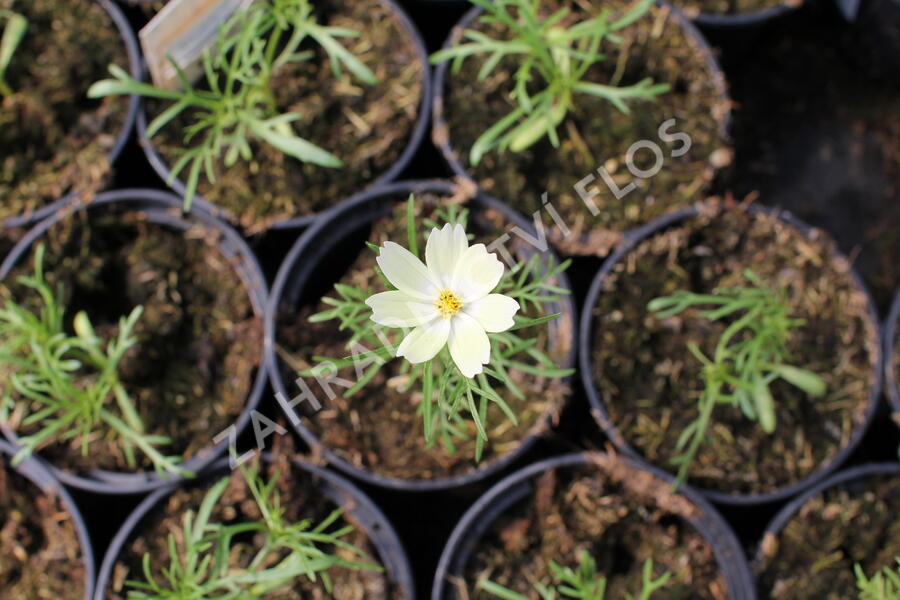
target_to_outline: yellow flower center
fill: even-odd
[[[436,309],[443,319],[448,319],[453,315],[459,312],[463,305],[459,298],[454,293],[448,289],[444,289],[439,294],[437,300],[435,300],[434,305]]]

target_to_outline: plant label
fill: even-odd
[[[202,58],[204,51],[216,41],[221,27],[234,14],[250,5],[255,0],[172,0],[138,33],[142,48],[153,83],[158,87],[171,90],[180,89],[181,84],[175,64],[183,71],[188,80],[192,82],[202,74]]]

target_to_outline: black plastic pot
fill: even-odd
[[[141,72],[141,56],[135,36],[127,19],[119,7],[110,0],[96,0],[106,11],[114,23],[125,45],[129,64],[129,71],[133,77],[139,77]],[[50,215],[62,207],[77,200],[80,192],[76,190],[49,204],[29,214],[15,216],[7,219],[0,224],[4,228],[20,227],[33,224]],[[130,96],[125,120],[108,155],[109,162],[113,164],[121,153],[133,129],[137,113],[139,100],[136,96]]]
[[[861,67],[873,75],[883,78],[885,82],[897,82],[900,77],[900,0],[869,0],[861,3],[860,13],[856,26],[858,33],[858,58]]]
[[[0,439],[0,468],[10,468],[33,483],[47,496],[59,498],[66,511],[70,515],[80,543],[85,573],[84,590],[83,600],[90,600],[93,595],[95,580],[94,568],[95,564],[91,542],[85,522],[76,504],[67,491],[53,475],[40,459],[33,457],[26,457],[16,467],[6,464],[16,454],[17,450],[14,446]],[[5,548],[0,548],[3,552],[9,550]]]
[[[900,419],[900,383],[896,366],[896,343],[898,332],[898,321],[900,321],[900,289],[892,304],[890,313],[884,328],[885,379],[887,395],[896,416]]]
[[[431,600],[445,600],[451,585],[448,579],[461,577],[471,555],[485,533],[502,514],[534,492],[534,480],[548,470],[588,468],[597,464],[591,453],[574,453],[543,460],[513,473],[495,485],[472,505],[454,529],[441,555],[432,589]],[[699,510],[690,523],[710,545],[728,588],[729,600],[756,600],[754,580],[741,546],[732,530],[715,509],[700,495],[685,485],[679,493]],[[673,480],[671,476],[653,467],[636,463],[624,458],[619,460],[636,472],[648,472],[670,487]],[[608,460],[616,460],[600,453],[598,456]]]
[[[358,488],[346,479],[326,469],[295,459],[292,464],[313,477],[320,492],[336,505],[344,509],[366,532],[384,568],[389,581],[403,590],[405,600],[415,600],[415,589],[413,576],[406,553],[392,525],[378,507]],[[99,571],[94,600],[103,600],[118,557],[123,548],[139,531],[139,526],[146,516],[180,486],[172,484],[157,490],[142,501],[128,517],[111,541]],[[229,470],[229,459],[223,458],[212,465],[205,480],[211,484],[217,477],[224,476]]]
[[[243,239],[226,224],[200,210],[194,210],[186,214],[182,213],[182,199],[167,192],[145,189],[124,189],[100,194],[89,204],[72,210],[99,210],[114,209],[140,212],[148,221],[179,231],[188,230],[194,222],[218,232],[217,247],[233,263],[248,293],[254,313],[262,319],[268,296],[268,292],[264,276],[254,255]],[[178,478],[172,474],[165,480],[154,472],[122,473],[97,469],[81,476],[50,466],[51,470],[60,481],[73,487],[100,494],[123,494],[144,493],[161,487]],[[69,216],[70,210],[61,210],[32,228],[10,253],[0,267],[0,280],[6,279],[18,262],[28,257],[32,244],[38,243],[46,231]],[[265,359],[261,348],[260,362],[251,390],[241,415],[234,424],[238,433],[250,422],[252,412],[258,404],[266,384]],[[220,432],[210,432],[210,446],[184,462],[182,467],[199,474],[226,451],[227,440],[214,445],[211,438]],[[7,438],[15,443],[16,435],[6,427],[0,427]]]
[[[283,377],[276,351],[278,312],[282,306],[298,306],[317,266],[326,261],[342,239],[365,228],[373,221],[390,213],[398,196],[428,192],[449,196],[459,191],[452,182],[436,180],[396,182],[357,195],[327,212],[298,239],[282,263],[272,288],[265,323],[265,347],[270,378],[280,405],[288,416],[295,414],[287,399],[293,397]],[[446,478],[429,480],[411,480],[388,477],[361,469],[342,458],[326,447],[299,419],[293,428],[314,452],[320,452],[328,462],[340,470],[370,484],[401,491],[423,491],[449,489],[472,484],[506,467],[527,451],[550,425],[549,413],[521,443],[518,448],[467,473]],[[535,236],[535,228],[520,215],[504,205],[486,196],[472,198],[472,208],[497,210],[509,222]],[[574,304],[570,296],[551,312],[563,312],[562,317],[550,322],[551,331],[563,332],[570,329],[574,341]],[[574,366],[575,343],[572,344],[564,366]],[[559,285],[568,288],[568,281],[563,273]]]
[[[640,453],[627,442],[621,432],[612,422],[597,390],[591,374],[592,314],[606,278],[617,264],[623,260],[638,244],[671,226],[679,223],[699,214],[705,208],[701,202],[692,207],[663,217],[627,234],[625,242],[612,254],[608,257],[594,278],[583,307],[579,331],[580,368],[582,381],[590,403],[593,416],[608,437],[622,453],[640,462],[647,462]],[[735,495],[696,487],[702,494],[714,502],[730,505],[759,505],[785,500],[813,486],[838,468],[852,453],[860,443],[876,413],[881,392],[883,356],[879,345],[875,362],[874,383],[870,391],[864,420],[856,429],[845,447],[839,451],[829,464],[798,481],[773,492],[758,494]],[[746,209],[750,212],[772,215],[806,235],[811,235],[814,229],[786,212],[753,204]],[[879,321],[874,303],[864,282],[852,267],[849,272],[854,283],[867,299],[869,318],[877,332]],[[834,259],[850,262],[837,249]]]
[[[393,165],[369,184],[366,189],[373,189],[382,183],[393,181],[406,167],[412,159],[424,136],[430,115],[429,111],[432,97],[432,82],[429,76],[428,55],[425,45],[417,29],[401,6],[393,0],[382,0],[395,14],[417,48],[417,53],[423,65],[422,97],[417,118],[409,142],[401,155]],[[170,166],[160,154],[146,134],[148,122],[146,110],[138,111],[137,120],[138,140],[154,170],[171,189],[183,197],[186,191],[186,186],[180,178],[172,180]],[[319,216],[315,215],[300,216],[273,223],[269,228],[274,230],[304,227],[312,223]],[[234,219],[229,212],[204,199],[198,194],[192,200],[194,206],[200,207],[213,215],[233,223]]]
[[[760,539],[760,543],[752,561],[753,569],[759,569],[764,562],[764,555],[763,551],[767,539],[777,538],[788,523],[808,501],[830,488],[839,487],[851,490],[861,484],[867,478],[883,475],[893,475],[900,476],[900,463],[871,463],[852,467],[837,473],[820,482],[784,506],[767,525]]]
[[[447,133],[449,128],[444,112],[444,93],[446,77],[453,75],[448,73],[449,62],[445,61],[436,65],[435,70],[434,94],[432,112],[432,141],[439,150],[454,174],[478,185],[478,181],[471,175],[461,160],[459,150],[455,148]],[[720,82],[720,96],[723,102],[728,102],[725,76],[709,44],[697,28],[677,9],[664,0],[658,0],[658,4],[668,6],[687,36],[691,38],[701,50],[706,64],[716,80]],[[444,50],[450,48],[461,38],[463,30],[471,26],[483,13],[483,9],[476,6],[466,12],[454,28],[443,45]],[[720,127],[720,137],[727,137],[731,121],[730,110],[725,116]]]

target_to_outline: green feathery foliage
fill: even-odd
[[[355,530],[351,524],[329,531],[342,515],[342,509],[337,509],[317,524],[308,519],[288,523],[275,475],[266,482],[259,473],[259,459],[239,468],[261,514],[260,520],[225,524],[212,521],[212,514],[234,475],[223,478],[208,490],[196,514],[189,510],[184,516],[181,532],[168,535],[169,565],[161,569],[161,581],[154,576],[153,557],[148,553],[142,557],[144,581],[127,581],[129,600],[264,600],[290,589],[300,576],[316,582],[318,578],[330,594],[333,586],[327,570],[336,567],[371,570],[382,570],[376,565],[343,559],[334,555],[335,549],[344,549],[359,557],[365,557],[363,552],[343,539]],[[262,540],[257,550],[245,542],[249,539]]]
[[[554,279],[568,268],[570,260],[560,264],[550,263],[540,254],[534,254],[505,272],[494,292],[514,298],[520,304],[520,313],[514,317],[515,325],[505,332],[487,334],[491,344],[490,361],[475,379],[464,376],[454,362],[446,345],[433,359],[414,365],[404,360],[401,369],[408,377],[407,388],[410,394],[420,392],[423,399],[418,410],[423,420],[425,440],[429,447],[439,440],[449,452],[456,452],[458,442],[471,439],[470,429],[466,425],[467,415],[474,422],[476,430],[475,458],[480,461],[488,435],[487,411],[490,404],[496,404],[512,423],[517,424],[516,414],[495,389],[507,389],[517,400],[525,400],[525,395],[514,382],[510,374],[513,370],[542,377],[552,378],[570,376],[574,370],[559,368],[551,358],[538,347],[539,341],[535,335],[521,336],[522,330],[544,324],[558,317],[560,313],[534,318],[526,318],[520,314],[527,312],[540,314],[548,304],[559,301],[569,291],[554,284]],[[393,335],[371,320],[372,311],[364,302],[374,292],[337,283],[335,287],[336,296],[321,299],[331,308],[310,317],[310,322],[338,320],[340,329],[353,332],[345,347],[351,351],[360,345],[375,349],[338,360],[317,355],[313,359],[329,369],[355,367],[358,375],[356,383],[342,394],[350,398],[366,385],[395,354],[396,344],[384,338]],[[426,227],[440,227],[445,223],[467,225],[468,210],[452,204],[436,210],[435,220],[424,220]],[[408,250],[418,257],[419,252],[414,214],[414,197],[410,195],[407,214]],[[304,376],[322,375],[322,366],[299,373]],[[387,289],[395,289],[378,270]],[[377,253],[381,248],[370,244],[370,248]]]
[[[697,294],[683,290],[652,300],[647,307],[659,319],[671,318],[690,308],[709,307],[698,310],[698,315],[712,323],[729,317],[730,322],[718,340],[712,357],[706,357],[695,343],[688,343],[688,349],[703,366],[702,375],[705,387],[699,399],[699,413],[697,418],[683,430],[676,446],[679,453],[671,462],[679,468],[676,487],[687,481],[691,464],[704,439],[714,410],[718,405],[738,405],[748,419],[756,421],[766,433],[772,433],[776,425],[776,414],[770,385],[780,378],[817,399],[826,393],[826,384],[817,374],[784,363],[789,359],[787,343],[792,332],[805,324],[804,320],[790,317],[784,290],[774,291],[756,274],[747,268],[743,273],[748,285],[718,289],[712,294]]]
[[[21,449],[16,457],[17,461],[51,443],[80,442],[83,455],[88,456],[90,440],[103,436],[116,439],[130,465],[136,466],[135,448],[141,452],[162,476],[172,472],[186,477],[193,475],[179,466],[180,457],[164,456],[157,447],[171,443],[167,437],[148,434],[131,398],[119,379],[118,366],[126,352],[137,343],[133,330],[142,313],[142,307],[137,307],[126,317],[120,318],[117,337],[105,341],[96,335],[86,313],[80,311],[74,318],[75,336],[68,335],[64,327],[63,287],[59,285],[55,294],[44,279],[43,264],[44,249],[42,245],[37,248],[33,275],[19,277],[19,283],[33,292],[42,305],[38,313],[15,302],[8,288],[0,286],[0,291],[8,297],[0,313],[0,370],[2,385],[2,407],[0,419],[9,423],[14,413],[22,428],[35,428],[35,432],[18,438]]]
[[[587,75],[592,66],[606,59],[600,48],[604,39],[619,44],[622,38],[615,34],[644,16],[654,4],[654,0],[643,0],[613,21],[610,9],[603,9],[597,17],[581,19],[568,26],[561,25],[570,12],[564,7],[543,20],[540,16],[541,0],[470,0],[485,11],[479,20],[484,26],[500,25],[511,34],[508,39],[496,39],[474,29],[466,29],[463,34],[464,42],[432,54],[431,63],[452,61],[452,73],[457,75],[467,57],[483,54],[487,56],[478,74],[478,81],[483,81],[493,73],[504,58],[515,57],[519,64],[512,77],[516,84],[510,96],[515,105],[510,112],[481,135],[470,150],[470,162],[477,165],[484,155],[492,150],[520,152],[547,136],[555,148],[559,143],[556,129],[573,107],[573,95],[586,94],[605,99],[623,113],[629,113],[627,101],[637,99],[652,100],[669,90],[668,84],[654,84],[649,78],[630,86],[618,86],[587,81]]]

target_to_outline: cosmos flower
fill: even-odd
[[[398,289],[376,294],[367,299],[366,303],[373,311],[371,319],[382,326],[412,328],[397,348],[397,355],[414,364],[429,361],[447,344],[452,359],[463,375],[470,378],[481,373],[490,359],[490,341],[487,334],[506,331],[514,325],[513,317],[520,308],[517,301],[505,295],[492,293],[504,273],[504,265],[481,244],[469,246],[464,227],[447,224],[441,229],[433,228],[427,241],[424,264],[408,250],[393,242],[385,242],[376,261],[389,282]]]

